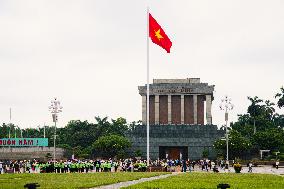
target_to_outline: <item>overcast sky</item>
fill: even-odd
[[[248,103],[247,96],[253,96],[257,95],[261,98],[273,100],[273,96],[278,92],[284,81],[283,71],[284,67],[284,2],[280,0],[241,0],[237,1],[221,0],[203,0],[199,1],[189,0],[170,1],[100,0],[79,1],[63,0],[44,1],[40,0],[29,1],[23,0],[0,0],[0,123],[9,122],[9,108],[12,107],[12,122],[23,128],[52,123],[51,115],[48,108],[53,97],[58,97],[64,109],[60,115],[58,125],[63,126],[70,120],[74,119],[87,120],[94,123],[94,116],[107,116],[111,118],[124,117],[129,121],[141,120],[141,97],[138,93],[137,85],[144,85],[146,80],[146,10],[148,5],[152,15],[161,25],[173,43],[170,55],[155,44],[150,43],[150,81],[154,78],[181,78],[200,77],[201,81],[215,86],[214,98],[212,111],[213,123],[220,125],[224,123],[224,113],[218,109],[221,100],[226,94],[231,97],[235,108],[230,115],[230,120],[235,121],[239,113],[245,113]]]

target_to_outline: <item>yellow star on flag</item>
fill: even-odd
[[[164,38],[163,37],[160,33],[160,29],[157,31],[155,31],[155,35],[160,42],[160,39]]]

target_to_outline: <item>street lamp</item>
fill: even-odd
[[[64,108],[60,105],[60,101],[58,100],[56,99],[58,98],[53,98],[55,99],[51,101],[51,105],[49,107],[49,111],[50,111],[52,115],[53,121],[55,124],[54,139],[54,164],[55,166],[56,150],[56,124],[58,120],[58,113],[62,112],[62,108]]]
[[[227,130],[228,124],[228,111],[232,110],[234,106],[231,102],[231,99],[227,97],[229,96],[224,96],[226,97],[223,99],[221,99],[221,103],[220,106],[219,106],[221,110],[225,110],[225,114],[226,128],[226,158],[227,162],[229,162],[228,147],[228,128]]]

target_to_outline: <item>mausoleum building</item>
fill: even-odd
[[[216,125],[213,125],[211,109],[213,99],[214,85],[200,82],[200,78],[189,78],[185,79],[154,79],[152,84],[149,85],[149,112],[150,134],[150,159],[159,159],[200,159],[205,150],[209,152],[209,158],[215,158],[216,156],[213,146],[213,142],[218,138],[224,136],[224,131],[218,130]],[[138,125],[128,134],[129,138],[132,142],[132,152],[138,150],[142,151],[143,157],[146,157],[146,140],[147,106],[147,85],[137,87],[142,98],[142,125]]]
[[[187,79],[154,79],[152,84],[150,84],[149,91],[150,95],[149,116],[150,124],[156,124],[154,125],[165,124],[198,124],[203,125],[205,124],[204,117],[205,101],[206,103],[206,124],[211,125],[212,121],[211,106],[213,98],[214,85],[209,85],[206,83],[200,83],[200,78],[189,78]],[[146,124],[147,88],[146,84],[145,86],[139,86],[139,93],[142,97],[142,120],[143,124]]]

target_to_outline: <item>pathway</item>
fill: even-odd
[[[180,174],[180,172],[174,172],[171,174],[161,175],[153,177],[146,178],[142,178],[138,180],[134,180],[130,181],[122,182],[109,185],[102,186],[94,188],[89,188],[92,189],[117,189],[122,187],[126,187],[132,185],[144,182],[151,181],[153,180],[166,178],[174,175]]]

